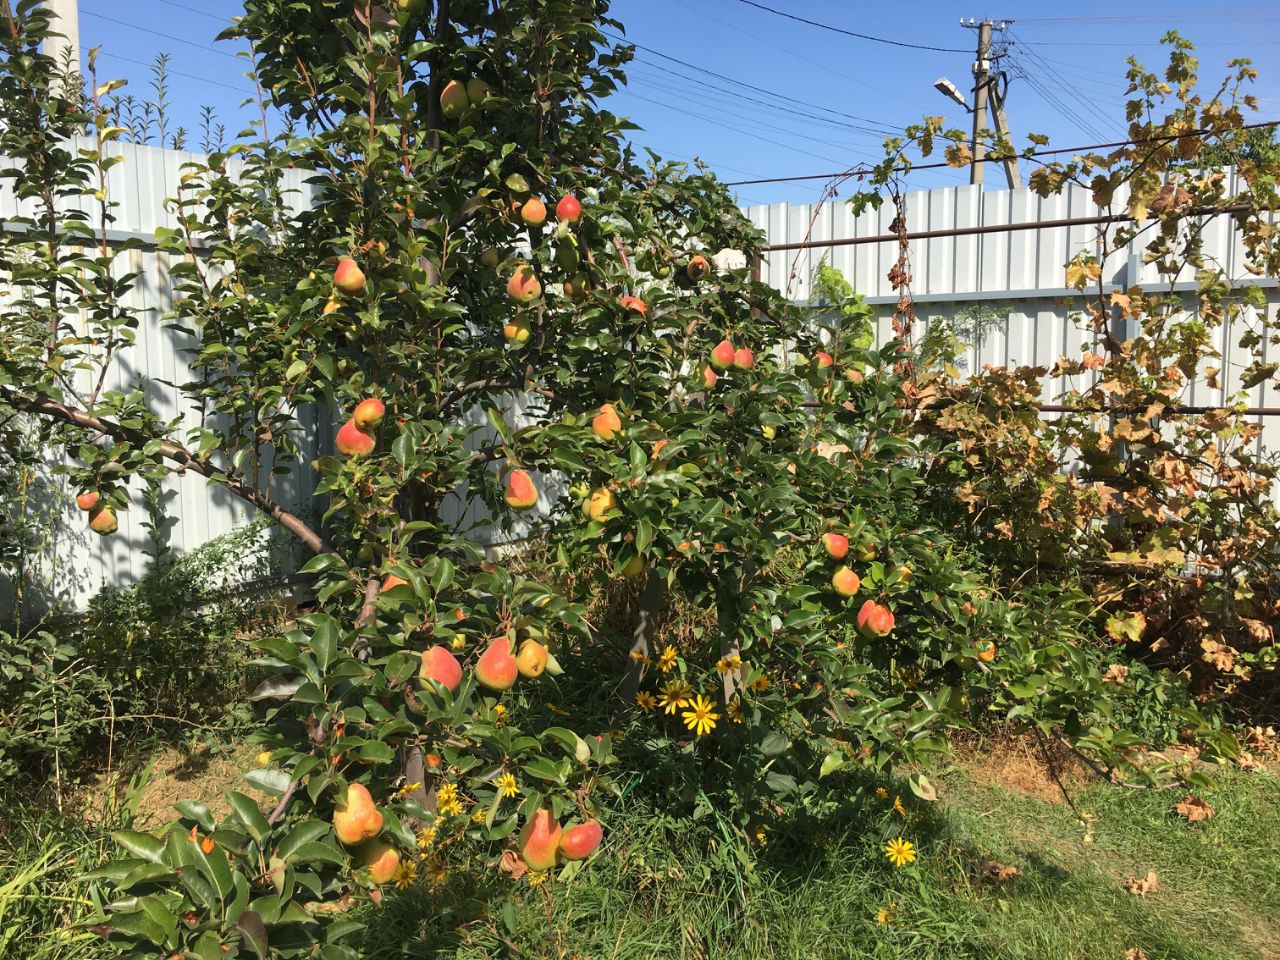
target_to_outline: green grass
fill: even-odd
[[[391,898],[378,915],[374,936],[361,947],[361,957],[487,957],[736,960],[871,958],[1010,958],[1014,960],[1122,960],[1128,948],[1141,948],[1150,960],[1266,960],[1280,956],[1280,781],[1273,775],[1225,775],[1219,787],[1201,793],[1217,813],[1211,821],[1191,824],[1168,811],[1183,794],[1092,786],[1079,791],[1076,804],[1096,818],[1088,835],[1066,807],[979,782],[961,767],[939,772],[942,799],[932,806],[910,801],[907,821],[890,811],[889,801],[867,798],[877,809],[859,825],[825,824],[770,838],[753,874],[733,865],[702,827],[664,825],[637,809],[611,817],[607,852],[569,883],[555,884],[549,905],[544,891],[496,879],[493,873],[454,877],[446,893],[434,897],[414,890]],[[894,870],[880,851],[885,838],[900,832],[919,846],[917,865]],[[1122,882],[1155,869],[1161,888],[1141,898],[1127,891]],[[982,873],[987,859],[1018,867],[1018,878],[996,883]],[[889,924],[875,920],[881,907],[894,911]]]
[[[1098,784],[1072,791],[1079,807],[1095,818],[1088,833],[1065,806],[997,786],[968,766],[956,765],[933,772],[941,799],[932,805],[913,799],[899,782],[884,800],[867,791],[852,797],[844,823],[802,824],[770,834],[752,867],[737,861],[709,821],[675,822],[636,804],[610,815],[605,850],[572,880],[537,889],[505,878],[490,863],[454,873],[443,892],[389,892],[383,907],[364,907],[372,932],[357,946],[362,960],[401,958],[572,958],[576,960],[798,960],[1007,958],[1015,960],[1121,960],[1129,948],[1141,948],[1149,960],[1267,960],[1280,956],[1280,780],[1275,774],[1222,774],[1219,787],[1198,793],[1216,810],[1213,820],[1192,824],[1168,812],[1181,791],[1130,791]],[[0,955],[7,960],[106,960],[103,944],[68,927],[83,907],[84,890],[74,877],[99,862],[105,831],[18,807],[0,830]],[[881,852],[885,839],[900,834],[916,843],[921,856],[915,865],[895,870]],[[1125,891],[1123,881],[1155,869],[1161,889],[1142,898]],[[1019,868],[1018,878],[994,882],[982,870],[988,859]],[[909,814],[906,820],[891,810],[894,791],[901,793]],[[894,911],[889,923],[876,922],[880,908]]]

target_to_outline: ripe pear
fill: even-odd
[[[333,825],[336,837],[345,845],[353,846],[378,835],[383,827],[383,816],[377,809],[367,788],[360,783],[352,783],[347,787],[346,794],[336,806],[333,818]]]
[[[377,398],[369,398],[360,402],[354,410],[352,419],[358,428],[365,430],[378,427],[382,421],[385,413],[385,404]]]
[[[823,370],[829,368],[834,362],[833,357],[828,353],[820,351],[814,355],[814,361],[817,368]]]
[[[529,226],[540,226],[546,221],[547,211],[545,205],[539,197],[532,197],[525,202],[520,211],[521,219]]]
[[[508,346],[517,349],[524,346],[531,337],[531,327],[528,319],[523,316],[516,316],[505,323],[503,329],[504,338]]]
[[[645,570],[645,562],[642,556],[637,555],[631,558],[623,567],[621,572],[624,577],[631,578],[639,576]]]
[[[470,99],[465,85],[461,81],[454,79],[445,84],[440,96],[442,112],[448,118],[455,119],[463,114],[470,107]]]
[[[505,637],[499,637],[492,641],[476,663],[475,670],[476,679],[482,686],[495,691],[505,691],[514,685],[519,674],[516,658],[511,655],[511,641]]]
[[[581,215],[581,204],[573,194],[565,194],[556,205],[555,212],[558,220],[571,223],[577,221]]]
[[[115,513],[110,506],[98,506],[89,512],[89,526],[92,531],[104,536],[114,533],[118,528],[118,521]]]
[[[370,880],[377,885],[386,884],[394,878],[400,864],[400,855],[390,844],[377,840],[372,840],[360,846],[356,859],[359,866],[368,870]]]
[[[563,282],[563,291],[565,296],[573,302],[580,303],[585,300],[590,288],[588,277],[581,272]]]
[[[559,853],[562,829],[549,810],[541,807],[527,822],[519,834],[518,847],[521,858],[531,870],[549,870],[555,867]]]
[[[571,827],[564,831],[559,844],[560,852],[566,860],[576,861],[585,859],[599,847],[603,834],[601,824],[597,820],[591,819]]]
[[[734,351],[733,366],[738,369],[745,370],[750,370],[754,364],[754,354],[751,350],[745,348],[739,348]]]
[[[711,271],[711,265],[707,258],[700,254],[691,257],[686,268],[686,274],[690,280],[696,281],[708,275]]]
[[[372,452],[375,447],[375,441],[372,435],[360,429],[353,419],[349,419],[338,431],[335,440],[335,446],[339,453],[351,457],[366,455]]]
[[[507,292],[510,297],[520,303],[529,303],[541,295],[541,284],[532,268],[526,264],[517,268],[510,278],[507,285]]]
[[[515,659],[518,672],[522,676],[528,678],[535,678],[539,676],[545,671],[548,660],[548,650],[543,644],[531,639],[526,639],[521,645],[518,653]]]
[[[504,500],[510,508],[517,510],[528,509],[536,504],[538,497],[538,491],[530,476],[526,471],[518,469],[512,471],[507,478]]]
[[[848,567],[842,565],[834,572],[831,583],[833,587],[841,596],[848,597],[854,596],[860,588],[860,579],[857,574]]]
[[[617,500],[612,491],[605,487],[599,487],[593,490],[584,506],[584,510],[589,520],[600,521],[609,513],[617,508]]]
[[[701,380],[702,386],[706,389],[714,388],[718,381],[719,377],[717,373],[713,370],[711,366],[705,366],[702,373]]]
[[[891,632],[895,624],[895,619],[891,611],[886,606],[879,604],[872,600],[867,600],[859,611],[856,620],[858,630],[867,638],[878,638],[886,636]]]
[[[340,260],[333,277],[334,286],[344,294],[353,295],[360,293],[365,287],[366,279],[364,274],[356,262],[348,257]]]
[[[842,534],[828,532],[822,535],[822,543],[825,550],[832,559],[842,559],[848,554],[849,546],[848,538]]]
[[[724,339],[713,348],[710,360],[712,366],[718,370],[724,370],[729,368],[734,364],[735,348],[731,341]]]
[[[592,419],[592,431],[599,439],[607,441],[612,439],[622,430],[622,423],[613,404],[605,403],[599,409],[599,413]]]
[[[84,491],[76,497],[76,504],[79,509],[86,512],[94,510],[98,505],[101,499],[100,493],[96,491]]]
[[[462,666],[450,650],[437,644],[422,652],[419,676],[425,687],[429,681],[437,681],[451,692],[456,691],[462,679]]]

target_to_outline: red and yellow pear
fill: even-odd
[[[846,565],[841,565],[832,576],[832,585],[838,594],[845,597],[852,597],[860,590],[861,581],[857,574]]]
[[[622,430],[622,422],[613,404],[605,403],[599,409],[599,413],[592,419],[592,431],[599,439],[607,441],[613,439]]]
[[[80,493],[76,498],[76,506],[83,511],[92,511],[99,504],[101,497],[99,492],[90,490]]]
[[[359,266],[353,259],[347,257],[340,260],[335,271],[333,279],[334,286],[344,294],[353,295],[360,293],[365,288],[366,278]]]
[[[597,820],[591,819],[564,830],[559,843],[560,854],[567,860],[574,861],[584,860],[600,846],[603,834],[602,827]]]
[[[996,657],[997,651],[997,646],[993,641],[987,640],[985,641],[980,641],[977,646],[977,659],[984,663],[992,663]]]
[[[814,356],[814,361],[817,368],[823,370],[831,367],[834,362],[833,357],[828,352],[819,351]]]
[[[580,218],[582,209],[580,203],[573,194],[567,194],[560,199],[555,208],[555,213],[558,220],[571,223],[575,222]]]
[[[858,630],[867,638],[880,638],[888,635],[892,630],[895,624],[895,619],[889,608],[872,600],[867,600],[859,611],[856,620]]]
[[[438,682],[451,692],[456,691],[462,679],[462,666],[449,649],[437,644],[423,651],[418,676],[425,686],[430,681]]]
[[[520,215],[525,224],[536,227],[542,225],[547,217],[547,211],[544,203],[539,197],[531,197],[521,206]]]
[[[447,82],[440,95],[440,103],[443,114],[448,118],[455,119],[462,115],[471,105],[466,85],[462,81],[454,79]]]
[[[745,370],[750,370],[754,364],[754,353],[749,349],[744,347],[734,350],[733,366],[738,369]]]
[[[842,559],[847,555],[849,548],[848,538],[841,534],[830,532],[822,535],[822,544],[829,557],[837,560]]]
[[[878,546],[874,543],[867,543],[859,546],[857,554],[858,559],[862,562],[867,563],[874,561],[878,555]]]
[[[724,339],[712,349],[710,361],[712,366],[718,370],[726,370],[734,364],[735,350],[734,346],[730,340]]]
[[[606,487],[601,486],[594,489],[589,496],[584,506],[585,515],[592,521],[601,521],[611,512],[617,508],[617,500],[613,492]]]
[[[705,366],[702,372],[701,379],[701,383],[704,389],[711,389],[715,387],[718,381],[719,377],[715,370],[710,366]]]
[[[507,293],[514,300],[521,303],[529,303],[541,295],[541,285],[533,269],[526,264],[517,267],[509,279],[507,285]]]
[[[538,495],[538,490],[529,474],[521,469],[515,469],[507,477],[504,499],[508,506],[515,510],[522,510],[531,508],[537,503]]]
[[[519,674],[517,660],[511,653],[511,641],[505,637],[500,637],[493,640],[482,654],[476,664],[475,673],[477,681],[489,690],[498,691],[508,690],[514,685]]]
[[[400,855],[394,847],[380,840],[372,840],[361,845],[357,853],[356,859],[359,866],[367,870],[371,881],[376,885],[383,885],[393,880],[400,865]]]
[[[378,427],[382,422],[385,412],[385,404],[377,398],[369,398],[362,401],[355,407],[352,418],[357,427],[363,430],[367,430]]]
[[[555,867],[559,854],[559,848],[563,830],[549,810],[540,807],[526,823],[519,834],[518,847],[521,858],[530,869],[546,871]]]
[[[336,436],[335,445],[339,453],[351,457],[367,455],[375,449],[375,441],[372,435],[360,429],[353,419],[349,419],[338,431]]]
[[[711,271],[711,265],[707,258],[700,253],[691,257],[686,268],[686,274],[690,280],[696,281],[708,275]]]
[[[521,645],[515,659],[518,672],[522,676],[528,678],[535,678],[541,675],[546,669],[548,661],[548,651],[546,646],[533,639],[526,639]]]
[[[509,347],[516,348],[523,347],[531,337],[531,325],[526,317],[518,315],[505,323],[503,329],[504,338]]]
[[[115,512],[110,506],[100,505],[89,512],[89,526],[92,531],[104,536],[114,533],[118,528],[118,522]]]
[[[381,832],[383,825],[383,815],[378,811],[369,791],[363,784],[353,783],[348,786],[344,797],[336,804],[333,819],[333,825],[336,837],[345,845],[353,846],[375,837]]]

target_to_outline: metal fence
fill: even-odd
[[[968,349],[967,368],[1028,363],[1050,366],[1062,355],[1077,356],[1088,338],[1071,317],[1079,295],[1064,287],[1064,264],[1072,254],[1095,243],[1092,227],[1054,227],[1026,231],[928,239],[912,243],[913,290],[922,322],[983,306],[996,318]],[[136,581],[147,564],[151,517],[137,505],[121,515],[119,533],[106,539],[91,535],[70,503],[74,490],[57,492],[59,480],[51,475],[45,497],[51,534],[46,552],[27,586],[46,605],[80,606],[105,584],[121,585]],[[197,425],[199,417],[175,386],[188,378],[186,337],[162,325],[173,294],[167,255],[147,249],[128,253],[119,267],[140,273],[129,304],[142,318],[137,345],[112,372],[109,385],[120,389],[144,382],[157,411]],[[1077,189],[1045,200],[1028,191],[986,190],[965,185],[908,194],[908,229],[918,231],[1047,221],[1098,213],[1087,193]],[[137,145],[117,145],[112,149],[126,160],[109,170],[111,196],[121,202],[110,238],[117,242],[129,237],[150,241],[158,228],[175,225],[164,200],[176,194],[182,164],[203,159],[200,155]],[[883,332],[897,300],[885,277],[898,252],[894,244],[887,242],[772,253],[763,265],[763,278],[800,301],[811,299],[811,274],[823,258],[838,268],[881,314]],[[240,501],[191,475],[171,478],[162,486],[160,523],[171,548],[185,552],[244,525],[255,513]],[[894,213],[887,207],[855,217],[843,202],[819,208],[781,204],[746,208],[747,217],[765,230],[771,244],[885,235]],[[1218,404],[1234,389],[1246,360],[1234,346],[1239,332],[1228,327],[1218,332],[1223,357],[1221,386],[1214,390],[1201,381],[1189,385],[1184,398],[1189,404]],[[305,512],[311,507],[315,479],[307,458],[271,481],[273,497],[288,507]],[[1227,218],[1219,218],[1206,229],[1206,250],[1234,276],[1240,275],[1241,250]],[[1118,288],[1159,281],[1136,253],[1108,258],[1103,277]],[[472,534],[487,543],[502,538],[478,505],[456,496],[445,505],[450,517],[476,527]],[[330,451],[334,424],[319,410],[305,426],[311,454]],[[312,190],[300,171],[287,183],[299,208],[310,202]],[[0,225],[24,211],[8,189],[0,190]],[[1251,391],[1257,407],[1280,403],[1270,383]],[[1280,418],[1270,419],[1261,442],[1275,448],[1280,441]],[[1068,384],[1047,384],[1044,400],[1051,403]],[[1258,281],[1275,301],[1274,281]],[[13,585],[0,584],[0,608]],[[512,415],[518,417],[523,401],[511,398]]]

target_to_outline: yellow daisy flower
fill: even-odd
[[[436,860],[426,862],[426,874],[429,885],[433,888],[439,888],[447,884],[449,877],[449,872],[444,863]]]
[[[445,783],[438,789],[436,801],[437,811],[446,816],[453,816],[462,814],[464,810],[462,803],[458,796],[456,783]]]
[[[417,877],[417,868],[415,863],[411,861],[407,861],[400,864],[397,868],[393,877],[393,881],[396,888],[402,890],[407,888],[413,884]]]
[[[715,728],[719,715],[713,712],[714,703],[699,694],[690,703],[691,710],[682,713],[682,717],[687,728],[698,736],[705,736]]]
[[[887,799],[888,795],[887,790],[883,787],[877,787],[875,792],[878,797],[882,799]]]
[[[899,814],[904,817],[908,815],[906,810],[901,801],[900,796],[895,796],[893,804],[893,809]]]
[[[740,698],[735,694],[728,704],[727,711],[729,717],[732,722],[736,724],[741,724],[745,722],[745,719]]]
[[[732,671],[741,669],[743,664],[741,657],[736,654],[730,657],[719,659],[716,664],[716,670],[722,674],[726,674]]]
[[[680,709],[688,705],[692,690],[691,686],[685,680],[673,679],[664,684],[661,688],[658,703],[668,715],[674,714]]]
[[[916,852],[911,842],[900,837],[887,843],[884,850],[886,856],[894,866],[899,868],[916,860]]]
[[[531,870],[526,875],[527,881],[531,887],[537,887],[541,885],[547,880],[549,871],[544,870]]]
[[[434,841],[437,835],[437,828],[433,826],[425,828],[418,833],[416,838],[416,842],[418,849],[424,851],[429,848]]]
[[[638,691],[635,698],[637,706],[645,712],[650,712],[657,706],[657,699],[654,694],[648,691]]]
[[[770,681],[767,675],[762,674],[751,682],[750,689],[756,692],[764,692],[770,687]]]
[[[475,823],[483,823],[487,815],[486,810],[482,807],[478,806],[473,812],[471,819]]]
[[[671,671],[676,664],[677,658],[677,652],[673,646],[667,645],[660,655],[657,661],[657,668],[663,673],[667,673]]]
[[[398,800],[411,795],[422,788],[422,782],[418,782],[410,784],[405,784],[396,791],[394,798]]]
[[[514,775],[509,772],[504,772],[497,780],[497,787],[502,796],[509,798],[515,797],[520,793],[520,789]]]
[[[638,651],[632,651],[630,655],[634,660],[646,666],[652,666],[652,660],[646,655]]]

